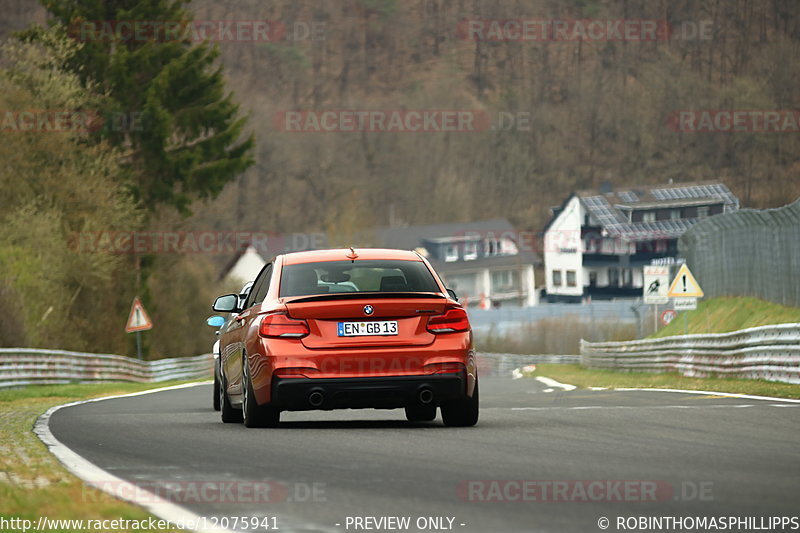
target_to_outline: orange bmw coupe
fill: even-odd
[[[220,338],[220,399],[222,422],[243,422],[248,427],[277,427],[282,411],[325,410],[351,408],[404,409],[409,422],[434,421],[439,407],[445,426],[474,426],[479,416],[478,380],[471,328],[466,311],[425,258],[413,251],[353,248],[279,254],[261,270],[246,301],[241,304],[236,294],[220,295],[213,304],[214,311],[237,313],[223,328]]]

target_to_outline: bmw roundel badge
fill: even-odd
[[[368,315],[372,315],[374,311],[374,309],[372,305],[365,305],[363,309],[365,314]]]

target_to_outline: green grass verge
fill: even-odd
[[[53,519],[111,519],[146,520],[151,515],[138,507],[115,499],[94,489],[86,487],[81,480],[69,473],[48,450],[32,431],[36,419],[51,407],[73,401],[143,391],[187,382],[168,382],[156,384],[140,384],[118,383],[36,386],[0,391],[0,517],[29,519],[35,524],[41,515]],[[55,529],[47,531],[56,532],[86,531],[69,529]]]
[[[684,334],[684,313],[688,324],[688,333],[724,333],[746,328],[766,325],[786,323],[800,323],[800,308],[788,307],[755,298],[743,297],[716,298],[705,301],[700,299],[697,310],[680,313],[672,323],[657,332],[651,337],[660,337]]]
[[[584,368],[579,365],[549,364],[536,365],[536,370],[525,375],[532,376],[546,376],[560,382],[574,385],[580,388],[598,387],[615,388],[664,388],[721,392],[789,398],[800,398],[800,385],[770,382],[762,380],[753,380],[722,378],[689,378],[676,373],[664,373],[660,374],[650,373],[621,372],[606,370]]]

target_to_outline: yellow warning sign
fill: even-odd
[[[704,293],[693,275],[686,264],[682,264],[671,284],[668,291],[667,296],[671,298],[699,298],[704,296]]]

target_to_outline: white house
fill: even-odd
[[[529,306],[538,304],[538,294],[535,287],[534,266],[540,259],[520,241],[518,233],[506,218],[474,222],[379,228],[373,241],[375,245],[401,249],[415,249],[428,259],[450,288],[456,292],[460,300],[471,307],[495,307],[503,305]]]
[[[228,260],[221,272],[220,280],[225,280],[237,284],[243,284],[254,279],[266,263],[278,254],[315,249],[328,248],[327,235],[320,233],[303,233],[281,234],[276,233],[267,238],[254,239],[247,247],[242,249]]]
[[[579,302],[587,298],[598,299],[633,298],[641,296],[643,281],[643,266],[657,259],[674,257],[678,256],[677,239],[692,225],[703,218],[739,209],[739,201],[724,184],[715,182],[680,183],[614,191],[607,184],[598,191],[582,191],[571,194],[560,207],[553,208],[553,216],[544,233],[544,255],[547,301]]]
[[[256,249],[250,244],[242,253],[238,254],[229,265],[223,277],[236,283],[244,283],[254,280],[263,267],[267,262]]]

